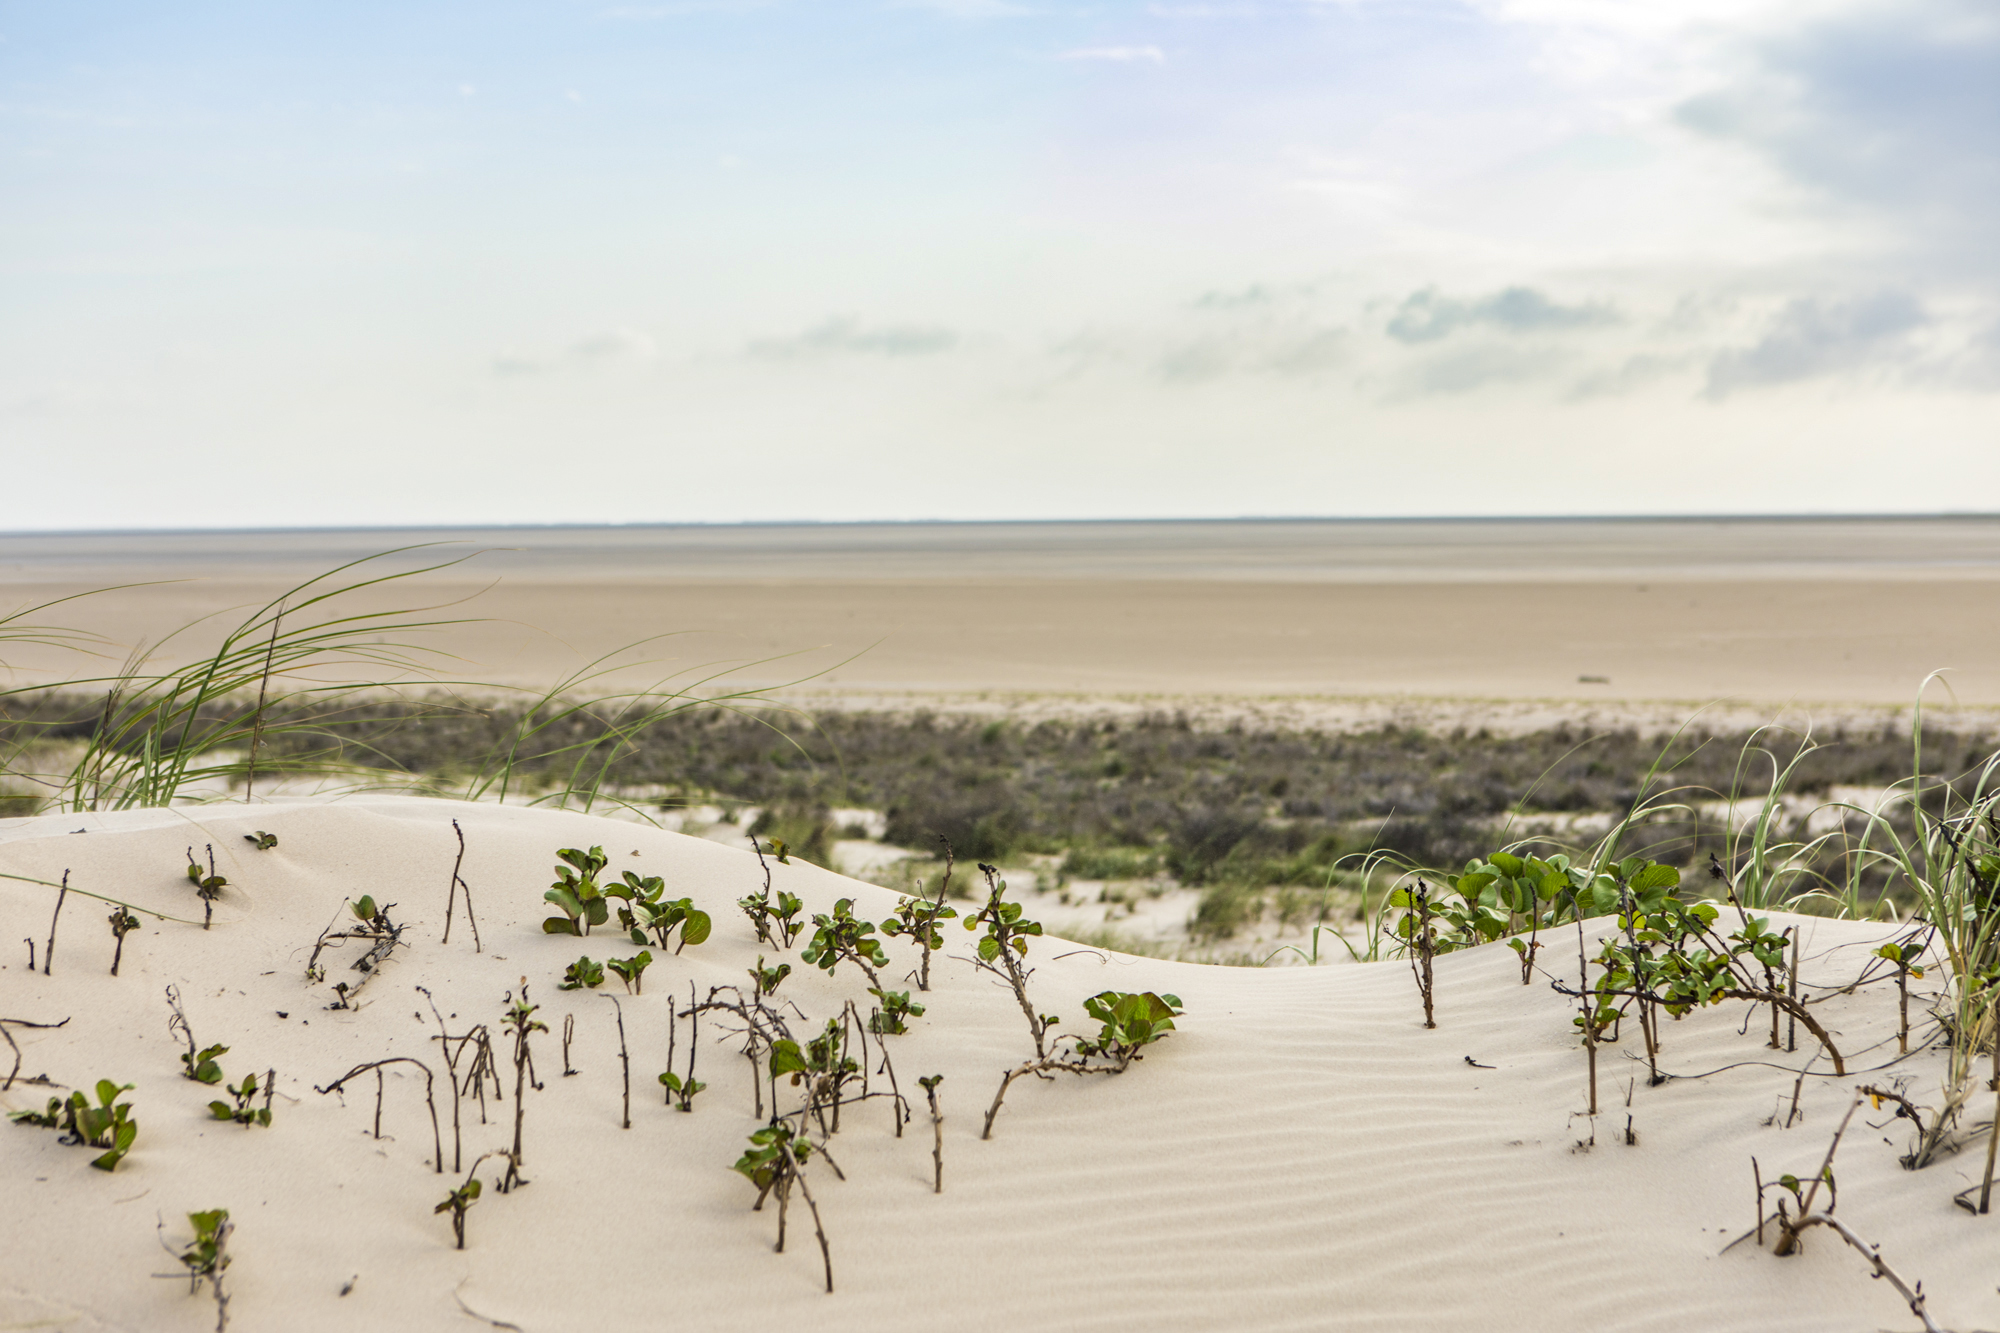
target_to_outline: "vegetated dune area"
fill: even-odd
[[[391,796],[41,816],[0,824],[0,914],[22,944],[0,970],[18,1070],[3,1095],[8,1111],[37,1110],[101,1079],[132,1086],[120,1099],[139,1126],[110,1171],[92,1168],[100,1150],[21,1124],[0,1130],[0,1327],[204,1330],[218,1319],[178,1257],[195,1241],[188,1214],[227,1208],[226,1313],[233,1328],[1218,1328],[1837,1330],[1916,1326],[1903,1298],[1826,1224],[1805,1230],[1799,1254],[1775,1258],[1779,1194],[1793,1218],[1835,1203],[1793,1198],[1779,1177],[1811,1191],[1858,1084],[1935,1104],[1947,1057],[1925,1012],[1941,969],[1911,983],[1922,1049],[1900,1063],[1894,972],[1870,952],[1906,931],[1889,924],[1768,915],[1800,932],[1798,991],[1845,1066],[1803,1025],[1771,1049],[1769,1005],[1732,1000],[1659,1021],[1659,1073],[1651,1084],[1641,1025],[1630,1017],[1596,1049],[1598,1116],[1577,1032],[1578,928],[1543,935],[1526,985],[1504,940],[1435,958],[1435,1029],[1407,961],[1292,969],[1216,968],[1081,949],[1051,936],[1025,936],[1034,1012],[1059,1016],[1050,1038],[1100,1036],[1088,997],[1111,991],[1174,997],[1181,1015],[1121,1071],[1016,1080],[991,1126],[981,1128],[1004,1073],[1035,1054],[1029,1019],[1006,983],[973,962],[981,935],[961,928],[988,898],[960,865],[972,894],[943,927],[927,993],[906,982],[921,952],[907,936],[885,940],[884,988],[908,988],[908,1033],[868,1038],[850,1023],[852,1075],[832,1134],[815,1117],[790,1117],[822,1150],[800,1166],[782,1255],[776,1200],[731,1169],[770,1117],[802,1107],[815,1086],[746,1058],[743,1016],[690,1004],[753,990],[752,969],[790,964],[768,1004],[803,1046],[850,1003],[876,1005],[860,964],[806,962],[811,925],[789,946],[759,940],[737,900],[763,889],[765,870],[748,848],[572,813]],[[1837,1217],[1925,1298],[1940,1327],[2000,1326],[1992,1228],[1952,1196],[1979,1185],[1986,1105],[1967,1105],[1967,1148],[1918,1172],[1905,1171],[1916,1134],[1892,1103],[1862,1100],[1834,1157]],[[601,962],[638,952],[613,920],[582,938],[545,932],[559,849],[603,848],[606,884],[624,870],[712,918],[712,934],[680,949],[652,943],[637,995],[607,972],[602,987],[558,988],[583,953]],[[880,923],[897,906],[890,891],[797,862],[768,864],[772,893]],[[437,1209],[470,1173],[483,1182],[465,1212],[463,1250]],[[705,1083],[688,1112],[665,1104],[671,1023],[675,1068]],[[535,1004],[520,1098],[509,1000]],[[131,903],[116,977],[105,898]],[[456,1040],[484,1025],[496,1066],[469,1086],[479,1046]],[[500,1193],[518,1123],[522,1184]],[[937,1074],[941,1135],[919,1080]],[[372,1061],[409,1058],[317,1092]],[[1615,917],[1587,921],[1590,954]],[[221,1077],[194,1081],[210,1045]],[[189,1031],[169,1031],[171,987]]]
[[[0,1329],[1267,1329],[2000,1329],[1991,1190],[2000,1017],[1999,521],[1945,519],[1680,522],[891,525],[414,532],[0,535],[2,616],[0,744],[0,988]]]

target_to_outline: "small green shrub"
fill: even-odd
[[[260,1087],[254,1073],[247,1074],[239,1086],[224,1085],[224,1090],[231,1095],[235,1105],[221,1100],[210,1101],[209,1106],[213,1119],[229,1121],[249,1127],[253,1125],[269,1127],[272,1119],[271,1102],[275,1089],[274,1071],[267,1071],[264,1093],[264,1106],[257,1108],[250,1105]]]
[[[577,961],[566,968],[563,979],[559,986],[560,990],[573,990],[583,988],[596,988],[604,983],[604,966],[583,955]]]
[[[671,935],[678,927],[681,941],[673,946],[676,954],[689,944],[699,945],[708,939],[713,928],[709,914],[693,906],[691,898],[663,901],[664,882],[658,877],[640,878],[627,870],[621,883],[606,888],[606,896],[624,899],[628,906],[619,908],[619,920],[634,944],[645,945],[649,929],[662,950],[667,949]]]
[[[946,864],[934,899],[923,897],[904,897],[899,900],[895,913],[882,923],[884,936],[906,936],[920,948],[920,964],[918,972],[918,989],[926,992],[929,988],[930,961],[933,951],[943,949],[943,938],[938,926],[939,920],[956,918],[957,910],[947,905],[955,856],[951,843],[941,837],[944,848]]]
[[[642,992],[643,973],[653,960],[651,952],[643,949],[639,954],[625,960],[609,960],[605,966],[620,977],[629,994],[637,994]]]
[[[816,914],[813,918],[815,933],[802,954],[803,961],[819,967],[832,976],[841,960],[851,960],[868,976],[871,989],[881,986],[874,968],[888,966],[888,959],[879,939],[875,938],[876,923],[858,919],[853,912],[853,899],[844,898],[837,901],[832,914]]]
[[[227,1209],[215,1209],[186,1215],[194,1233],[193,1241],[178,1257],[190,1275],[190,1295],[195,1293],[203,1280],[209,1281],[217,1310],[217,1333],[226,1333],[228,1297],[223,1284],[225,1271],[232,1261],[227,1249],[228,1240],[234,1229]]]
[[[197,1082],[212,1085],[222,1081],[223,1072],[218,1063],[218,1057],[228,1052],[230,1048],[226,1045],[216,1044],[207,1047],[196,1053],[182,1053],[181,1058],[185,1069],[184,1077]]]
[[[99,1080],[95,1089],[99,1103],[93,1106],[84,1091],[76,1089],[66,1101],[51,1097],[44,1112],[27,1111],[11,1113],[13,1123],[50,1128],[61,1126],[78,1146],[90,1146],[108,1150],[90,1163],[95,1168],[111,1172],[130,1150],[139,1126],[130,1116],[131,1104],[118,1101],[119,1095],[134,1088],[132,1084],[115,1084],[108,1080]]]
[[[760,953],[755,966],[749,971],[756,988],[755,993],[760,996],[769,996],[774,995],[779,986],[790,973],[792,967],[787,963],[781,963],[773,967],[764,967],[764,958]]]
[[[445,1199],[434,1207],[434,1214],[451,1212],[456,1244],[455,1248],[461,1250],[465,1249],[465,1220],[467,1212],[480,1197],[482,1190],[481,1182],[474,1176],[469,1176],[467,1180],[448,1194]]]
[[[544,895],[545,900],[557,906],[564,915],[545,918],[543,929],[545,933],[556,934],[587,935],[593,926],[606,923],[610,910],[596,878],[608,861],[601,846],[595,846],[586,851],[573,848],[561,849],[556,853],[564,864],[556,866],[557,881]]]
[[[1125,847],[1094,848],[1081,847],[1071,849],[1065,857],[1060,872],[1069,877],[1090,880],[1126,880],[1152,877],[1160,873],[1160,861],[1157,853],[1149,850]]]
[[[833,1292],[830,1249],[815,1202],[803,1174],[803,1168],[816,1149],[804,1132],[795,1130],[783,1120],[776,1120],[750,1134],[748,1147],[732,1167],[757,1187],[758,1193],[752,1211],[761,1210],[766,1198],[775,1192],[779,1203],[777,1251],[783,1253],[789,1195],[796,1186],[811,1210],[825,1270],[826,1292]]]
[[[877,1035],[898,1035],[908,1032],[906,1019],[924,1015],[925,1005],[912,1001],[908,992],[890,992],[876,988],[869,991],[878,999],[880,1007],[873,1012],[868,1021],[868,1031]]]
[[[659,1081],[667,1091],[669,1101],[679,1098],[679,1109],[685,1112],[691,1112],[693,1097],[705,1089],[708,1085],[691,1077],[684,1079],[678,1074],[670,1070],[658,1075]]]
[[[186,851],[186,877],[195,885],[197,893],[204,905],[204,930],[208,929],[212,922],[213,904],[229,881],[218,873],[215,866],[212,844],[206,846],[208,866],[206,874],[193,856],[191,846]]]
[[[754,835],[750,840],[764,876],[764,884],[760,891],[737,900],[739,906],[750,920],[761,942],[789,948],[805,924],[797,919],[803,904],[796,896],[779,891],[775,908],[772,899],[772,877],[769,863],[764,859],[764,847]],[[782,865],[788,862],[785,843],[773,842],[772,851]]]
[[[1096,1039],[1077,1039],[1076,1050],[1080,1056],[1108,1058],[1121,1069],[1140,1057],[1144,1047],[1161,1039],[1174,1029],[1174,1018],[1184,1012],[1179,998],[1171,994],[1162,995],[1151,992],[1127,993],[1108,990],[1086,1000],[1083,1004],[1088,1015],[1102,1025]]]
[[[244,835],[244,840],[252,843],[258,851],[269,850],[276,847],[279,841],[276,835],[260,830],[252,834]]]

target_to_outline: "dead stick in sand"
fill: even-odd
[[[58,899],[52,917],[50,931],[43,958],[43,971],[45,976],[49,975],[52,967],[53,953],[60,913],[66,899],[70,870],[64,869]]]
[[[1879,1246],[1867,1242],[1840,1220],[1826,1213],[1813,1213],[1803,1217],[1789,1229],[1793,1235],[1814,1225],[1824,1225],[1834,1230],[1843,1240],[1869,1260],[1874,1270],[1874,1276],[1888,1281],[1904,1299],[1913,1313],[1920,1319],[1927,1333],[1946,1333],[1929,1316],[1920,1281],[1914,1288],[1882,1259]]]
[[[475,939],[475,953],[483,952],[473,909],[470,887],[461,877],[462,864],[466,849],[464,836],[458,822],[455,818],[452,823],[458,843],[458,850],[452,873],[448,896],[447,917],[442,943],[448,943],[458,888],[464,887],[468,920]]]
[[[630,1114],[630,1064],[622,1018],[622,1009],[617,996],[607,994],[601,996],[614,1004],[620,1041],[620,1055],[623,1072],[623,1113],[622,1128],[628,1131],[631,1127]]]

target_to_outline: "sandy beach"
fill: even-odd
[[[1667,715],[1718,702],[1906,710],[1927,674],[1946,670],[1951,692],[1933,691],[1934,704],[2000,705],[2000,524],[1988,519],[1670,522],[911,525],[0,537],[0,597],[17,607],[128,583],[172,581],[79,599],[38,618],[102,633],[114,658],[206,616],[219,626],[341,561],[428,539],[446,559],[481,551],[464,564],[394,588],[392,598],[462,622],[423,636],[438,675],[537,687],[640,640],[651,640],[604,681],[627,688],[669,675],[769,688],[797,681],[795,697],[821,703],[978,702],[977,697],[1285,701],[1340,718],[1423,701],[1460,700],[1452,713],[1504,718],[1537,701],[1564,711],[1665,702]],[[18,680],[47,679],[74,660],[25,647],[9,654]],[[204,641],[200,631],[169,644],[161,660],[179,660]]]

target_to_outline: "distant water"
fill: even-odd
[[[0,535],[0,581],[19,583],[122,582],[146,578],[263,579],[313,573],[390,548],[440,541],[435,560],[480,551],[462,570],[466,578],[506,577],[510,582],[834,581],[1183,580],[1266,582],[1419,582],[2000,577],[2000,517],[1893,518],[1165,521],[282,530]]]

